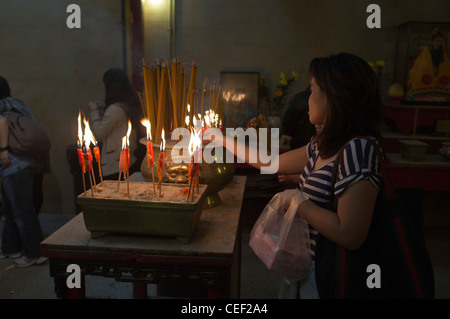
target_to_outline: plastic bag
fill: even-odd
[[[299,189],[289,189],[275,195],[267,205],[256,222],[250,235],[249,245],[262,262],[271,270],[281,275],[286,279],[290,281],[301,280],[307,276],[311,264],[310,243],[308,223],[297,214],[297,209],[301,202],[306,199]],[[285,203],[287,203],[292,197],[291,204],[286,212],[280,212]]]

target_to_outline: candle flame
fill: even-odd
[[[88,150],[90,146],[90,142],[91,143],[94,145],[98,144],[97,143],[90,129],[89,123],[84,117],[83,121],[85,128],[84,139],[86,150]]]
[[[194,141],[195,150],[200,150],[202,146],[202,141],[200,137],[201,131],[202,130],[199,130],[195,132]]]
[[[122,139],[122,149],[123,151],[126,147],[127,140],[125,135]]]
[[[194,131],[193,138],[193,144],[194,162],[196,163],[200,163],[201,157],[201,152],[202,142],[200,137],[201,131],[201,130],[197,131]]]
[[[132,127],[131,122],[132,121],[128,120],[128,128],[126,136],[127,147],[129,147],[130,143],[129,138],[131,133]]]
[[[81,123],[81,112],[79,112],[78,119],[78,147],[81,147],[83,143],[83,135]]]
[[[165,148],[165,138],[164,127],[162,130],[161,138],[160,151],[163,152],[164,152]]]
[[[190,157],[192,157],[194,151],[195,143],[195,137],[193,133],[193,130],[190,135],[189,148],[188,147]]]
[[[144,118],[141,122],[142,125],[146,127],[147,136],[147,140],[150,141],[152,140],[151,131],[151,124],[149,120],[145,119]]]
[[[206,128],[209,128],[211,125],[210,120],[209,113],[207,110],[205,113],[204,120],[205,118]]]
[[[186,127],[189,127],[190,117],[189,115],[190,111],[190,104],[187,104],[187,116],[185,118],[185,123]]]

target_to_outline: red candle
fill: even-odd
[[[165,148],[164,129],[162,129],[161,140],[159,157],[158,158],[158,169],[157,167],[159,180],[158,183],[159,195],[161,198],[161,192],[162,174],[164,162],[164,152]]]
[[[151,139],[150,141],[147,141],[147,152],[148,166],[146,167],[150,167],[150,164],[153,169],[153,166],[154,162],[153,147]]]
[[[85,162],[82,149],[81,148],[80,146],[77,150],[79,163],[80,166],[83,174],[87,173],[86,172],[86,169]]]
[[[101,183],[103,183],[101,168],[101,166],[100,151],[98,145],[98,144],[95,145],[93,149],[94,149],[94,155],[97,162],[98,163],[99,173],[101,179]]]

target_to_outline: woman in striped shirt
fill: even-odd
[[[309,121],[316,126],[317,133],[306,146],[281,154],[278,159],[278,172],[280,180],[287,175],[296,175],[302,193],[306,199],[298,206],[298,214],[310,224],[311,254],[314,261],[315,249],[315,241],[318,234],[349,250],[357,250],[364,242],[369,230],[377,196],[382,184],[379,162],[374,148],[370,140],[381,141],[377,124],[381,117],[381,105],[377,80],[373,70],[363,59],[349,53],[342,53],[324,58],[315,58],[310,63],[310,78],[311,94],[309,100]],[[280,293],[280,298],[319,298],[315,277],[315,271],[313,262],[309,276],[300,282],[283,282]],[[338,200],[337,213],[325,208],[330,199],[331,191],[331,177],[335,158],[342,148],[343,155],[339,165],[339,173],[335,186],[334,193]],[[239,147],[246,147],[245,155],[250,153],[250,147],[231,142],[229,137],[225,136],[222,142],[234,154]],[[248,155],[244,161],[259,169],[263,169],[267,164],[249,161]]]
[[[381,117],[381,106],[377,81],[374,72],[364,60],[351,54],[342,53],[325,58],[315,58],[310,63],[311,88],[312,92],[309,101],[309,121],[318,128],[317,135],[305,146],[281,155],[279,165],[279,174],[300,174],[299,187],[307,199],[298,207],[298,214],[310,224],[311,252],[314,261],[315,249],[315,241],[318,233],[348,250],[356,250],[363,244],[368,233],[378,193],[382,184],[379,164],[377,154],[370,140],[380,141],[380,134],[377,127],[377,123]],[[309,276],[300,282],[289,283],[283,282],[279,297],[320,298],[315,281],[314,262]],[[343,155],[339,165],[339,172],[333,193],[338,199],[337,213],[324,207],[330,201],[332,172],[336,157],[343,147]]]

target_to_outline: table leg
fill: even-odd
[[[145,299],[148,297],[147,294],[147,285],[146,283],[138,282],[133,282],[133,298],[138,299]]]
[[[67,288],[67,298],[70,299],[84,299],[86,298],[85,291],[85,278],[84,274],[81,274],[80,279],[80,288]]]

